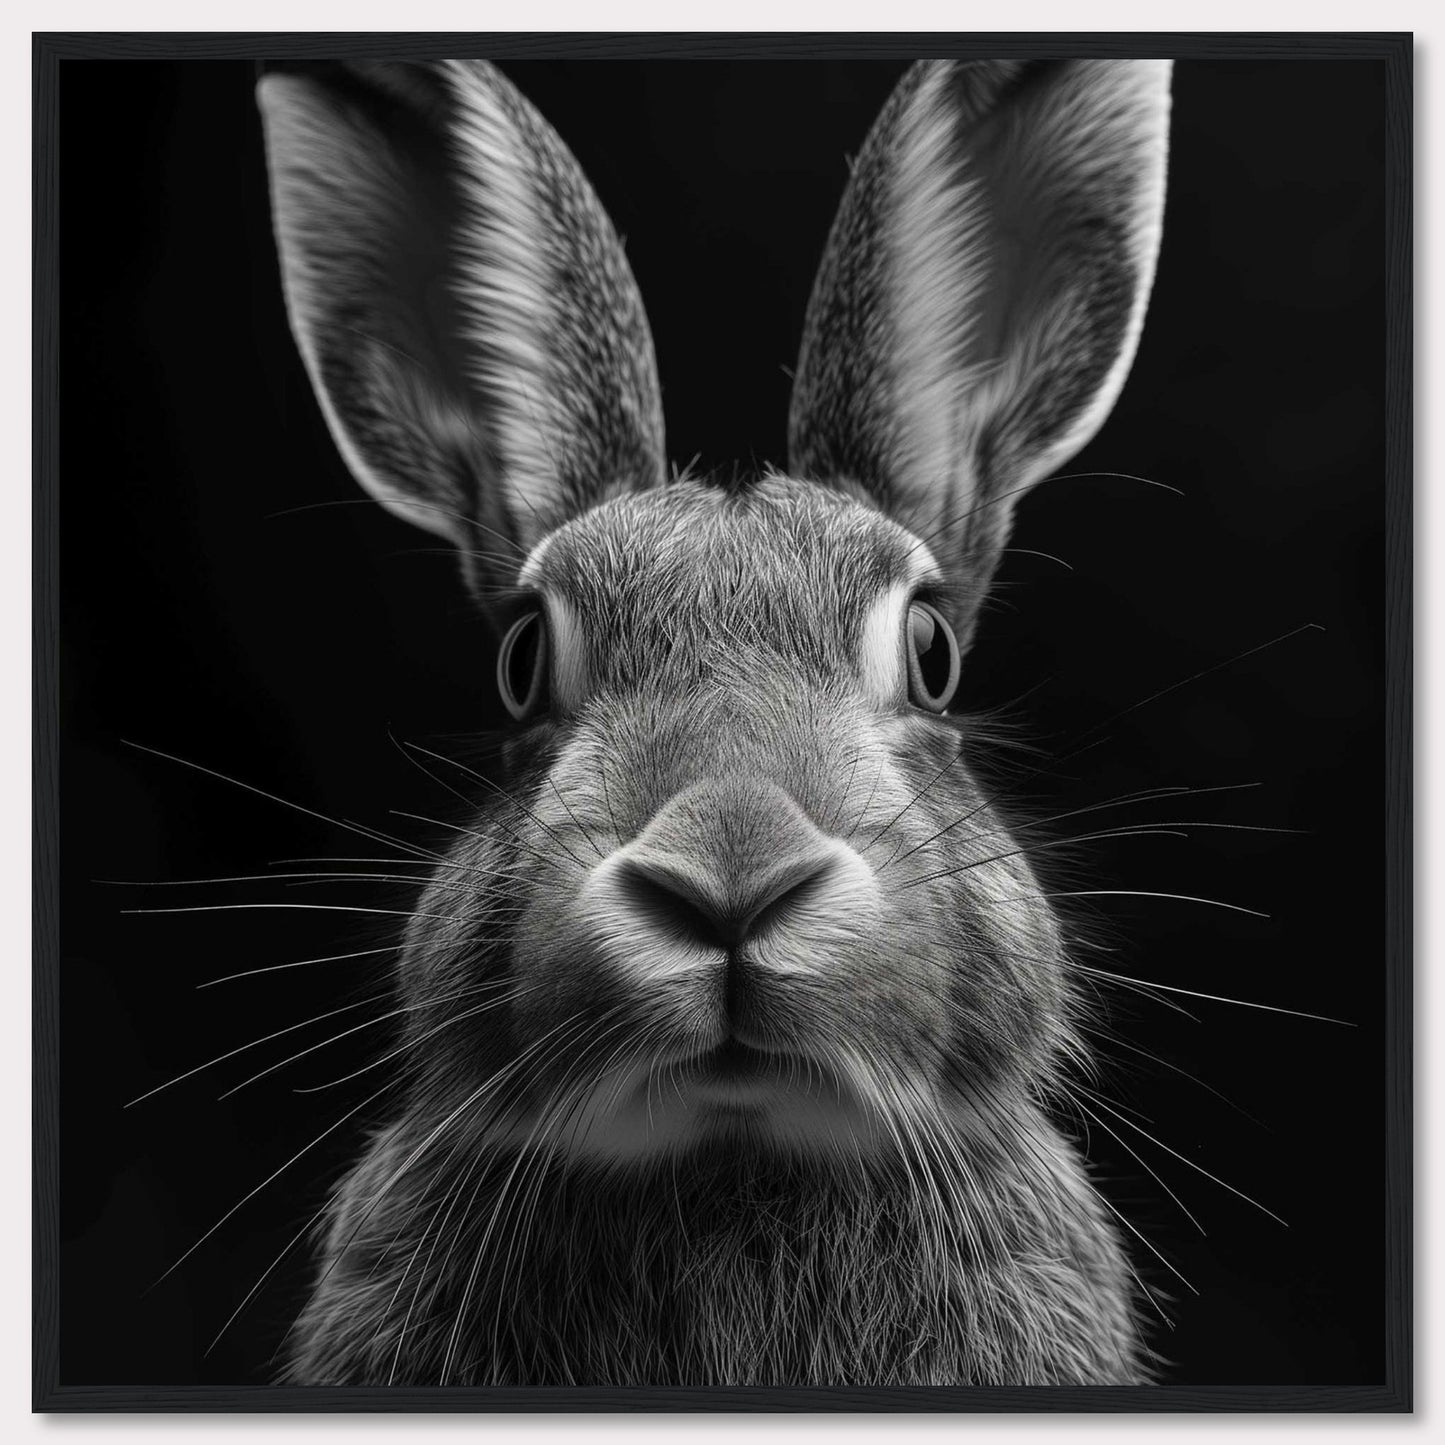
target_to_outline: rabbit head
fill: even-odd
[[[790,414],[788,468],[726,485],[668,474],[651,336],[621,244],[565,145],[505,77],[483,61],[279,71],[261,82],[279,250],[292,327],[333,436],[358,481],[390,510],[456,543],[466,581],[501,636],[496,682],[514,719],[505,787],[453,775],[478,797],[416,910],[399,967],[414,1099],[428,1122],[607,1165],[723,1147],[818,1157],[885,1155],[921,1129],[1003,1140],[1077,1046],[1069,969],[1051,905],[969,758],[970,723],[948,709],[1017,498],[1093,436],[1121,387],[1138,339],[1160,237],[1168,103],[1167,61],[921,62],[906,73],[858,155],[810,303]]]

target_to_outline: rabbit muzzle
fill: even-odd
[[[783,785],[755,773],[732,772],[695,781],[676,792],[642,827],[566,885],[571,899],[552,911],[553,958],[565,955],[565,998],[532,1015],[539,1034],[563,1008],[584,1008],[610,1043],[575,1091],[588,1099],[570,1106],[566,1148],[604,1159],[648,1157],[738,1134],[807,1149],[868,1136],[866,1093],[845,1063],[848,1001],[858,1006],[884,907],[875,872],[848,841],[825,832]],[[517,1127],[537,1128],[541,1109],[524,1111]]]
[[[681,1088],[697,1098],[739,1105],[779,1103],[793,1088],[816,1088],[826,1071],[808,1044],[810,998],[826,986],[841,951],[866,936],[878,909],[878,886],[870,868],[845,841],[824,834],[782,787],[769,781],[737,775],[705,780],[675,794],[638,835],[596,864],[578,891],[577,908],[585,919],[596,962],[622,991],[632,991],[675,1013],[676,1027],[659,1056]]]

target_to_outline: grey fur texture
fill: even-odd
[[[790,413],[790,468],[799,477],[857,483],[888,512],[953,555],[976,586],[985,587],[1004,548],[1016,497],[1088,442],[1107,414],[1132,360],[1152,280],[1162,221],[1170,63],[1133,61],[948,62],[915,65],[895,91],[859,153],[810,301]]]
[[[530,545],[571,513],[614,492],[658,485],[663,477],[662,413],[650,331],[619,241],[575,161],[551,129],[498,70],[472,61],[423,66],[357,62],[326,77],[282,72],[263,78],[258,93],[266,128],[276,232],[292,327],[338,446],[364,487],[405,518],[460,543],[475,541],[481,525]]]
[[[770,471],[730,488],[684,477],[665,486],[650,346],[621,252],[560,141],[489,65],[453,62],[262,82],[278,229],[294,326],[347,460],[383,501],[458,540],[470,567],[546,618],[550,705],[511,738],[506,792],[488,786],[418,902],[399,967],[399,1102],[335,1192],[311,1298],[291,1337],[288,1378],[314,1384],[1105,1384],[1148,1378],[1135,1314],[1140,1294],[1109,1211],[1051,1111],[1068,1069],[1088,1070],[1079,998],[1058,921],[996,797],[973,773],[971,723],[912,705],[907,660],[913,603],[927,598],[966,641],[1006,531],[1008,510],[967,522],[1086,440],[1122,383],[1149,285],[1162,179],[1167,67],[1145,62],[1033,66],[923,62],[909,72],[860,156],[811,306],[793,414],[793,477]],[[413,184],[411,134],[447,137],[421,190],[469,200],[425,212],[432,256],[450,256],[455,319],[398,315],[432,283],[373,293],[399,256],[397,199]],[[585,277],[596,289],[560,319],[532,272]],[[493,526],[528,550],[521,566],[491,551]],[[535,241],[522,278],[508,275],[522,233]],[[915,286],[931,276],[943,290],[933,318]]]

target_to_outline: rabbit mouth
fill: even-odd
[[[828,1088],[828,1076],[815,1062],[795,1052],[781,1052],[751,1044],[731,1033],[724,1041],[689,1057],[678,1066],[677,1072],[684,1084],[701,1100],[718,1106],[760,1106],[783,1095],[798,1092],[816,1093],[821,1087]]]
[[[657,1051],[645,1050],[582,1085],[582,1096],[564,1114],[555,1147],[567,1153],[611,1164],[632,1164],[702,1148],[783,1149],[791,1156],[847,1149],[855,1152],[874,1140],[873,1122],[856,1086],[806,1048],[725,1027]],[[518,1142],[530,1148],[558,1113],[545,1105],[508,1122]]]
[[[722,1043],[696,1056],[690,1061],[692,1069],[700,1076],[725,1081],[747,1079],[763,1072],[776,1070],[779,1060],[778,1055],[754,1046],[734,1037],[730,1037]]]

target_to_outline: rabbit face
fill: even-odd
[[[1160,230],[1168,64],[1151,62],[923,62],[908,71],[859,152],[809,306],[788,427],[792,479],[772,473],[740,489],[667,481],[660,396],[646,316],[615,232],[567,148],[508,81],[486,63],[459,61],[269,76],[262,86],[280,250],[293,327],[338,445],[363,484],[398,514],[453,539],[480,598],[504,590],[544,618],[547,709],[529,717],[510,747],[510,792],[467,826],[418,911],[400,978],[428,1101],[482,1130],[588,1157],[626,1160],[723,1138],[802,1150],[879,1150],[941,1113],[963,1130],[992,1112],[1024,1107],[1073,1040],[1058,930],[1028,866],[965,762],[969,725],[940,715],[1006,537],[1014,498],[1089,439],[1121,386],[1141,325]],[[951,664],[923,703],[910,660],[917,598],[948,606]]]
[[[543,541],[520,571],[526,606],[544,608],[551,652],[551,710],[515,741],[516,801],[487,809],[462,837],[419,921],[404,974],[419,1006],[413,1030],[448,1040],[427,1089],[454,1107],[514,1058],[528,1060],[491,1126],[592,1158],[634,1159],[724,1137],[807,1151],[876,1148],[940,1110],[961,1121],[1049,1067],[1066,1007],[1058,934],[1030,871],[963,758],[968,728],[910,702],[907,618],[911,601],[944,583],[928,546],[866,504],[773,474],[741,490],[688,482],[599,504]],[[514,998],[499,1017],[453,1028],[477,985],[497,982]]]

